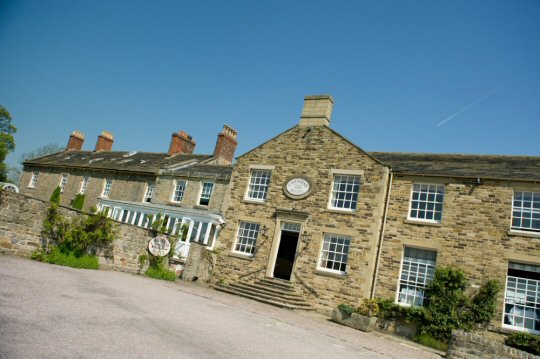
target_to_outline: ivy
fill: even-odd
[[[55,203],[58,204],[60,203],[61,195],[61,189],[59,186],[55,188],[55,189],[51,195],[50,200],[51,203]]]
[[[81,193],[78,193],[74,198],[72,202],[72,208],[80,210],[83,208],[85,200],[85,195]]]

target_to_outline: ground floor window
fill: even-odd
[[[436,260],[436,251],[427,250],[409,247],[405,247],[400,276],[398,298],[398,303],[405,305],[416,306],[421,306],[425,304],[426,300],[425,292],[426,286],[433,280]]]
[[[349,247],[351,242],[351,237],[326,233],[324,237],[319,264],[319,268],[322,269],[345,273],[347,267]]]
[[[508,269],[505,294],[504,321],[504,326],[535,333],[540,333],[540,266],[511,262],[510,261]]]
[[[259,234],[260,224],[256,223],[244,222],[240,222],[237,238],[235,246],[235,251],[240,253],[253,255],[255,253],[256,243]]]

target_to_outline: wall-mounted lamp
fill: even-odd
[[[266,225],[262,225],[264,226],[261,229],[261,234],[266,237],[268,233],[268,227]]]

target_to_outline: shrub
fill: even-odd
[[[58,187],[56,187],[52,194],[50,198],[50,202],[52,203],[59,204],[60,202],[61,193],[61,189],[58,185]]]
[[[347,304],[346,304],[343,303],[338,305],[338,309],[343,312],[347,314],[347,315],[351,315],[351,314],[356,312],[356,308],[353,307]]]
[[[527,333],[512,333],[506,340],[506,345],[534,354],[540,354],[540,336]]]
[[[40,251],[37,251],[32,254],[32,259],[48,263],[66,266],[75,268],[90,269],[98,269],[99,265],[97,257],[94,255],[90,255],[76,256],[75,254],[62,252],[60,249],[55,247],[47,254]]]
[[[448,344],[444,342],[438,340],[434,338],[427,334],[421,334],[414,337],[413,340],[425,346],[433,348],[437,350],[444,351],[445,353],[448,348]]]
[[[175,281],[176,279],[176,274],[175,272],[162,267],[152,267],[151,265],[145,273],[145,275],[152,278],[171,281]]]
[[[78,193],[74,198],[72,202],[72,208],[80,210],[83,208],[85,200],[85,195],[81,193]]]
[[[378,304],[376,300],[367,299],[363,299],[362,303],[359,307],[357,311],[359,314],[370,317],[376,317],[379,311],[379,307]]]

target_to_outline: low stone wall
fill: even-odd
[[[522,359],[540,359],[540,357],[505,345],[494,340],[485,337],[479,334],[460,331],[455,331],[448,349],[446,359],[491,359],[495,358]]]
[[[0,252],[29,258],[33,252],[41,246],[41,234],[43,221],[50,203],[3,190],[0,194]],[[116,238],[112,248],[112,256],[107,257],[103,254],[98,254],[100,268],[137,273],[139,269],[138,258],[140,254],[145,252],[150,235],[149,230],[121,223],[115,223]],[[60,212],[64,217],[72,218],[81,212],[65,207],[60,207]]]

